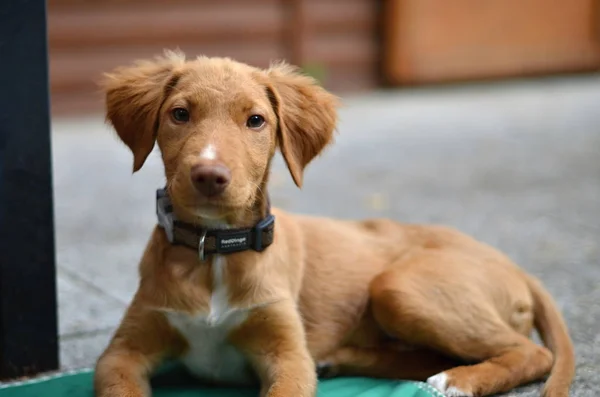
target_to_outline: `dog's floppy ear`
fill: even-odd
[[[106,109],[106,119],[113,126],[121,140],[130,148],[134,157],[133,172],[138,171],[142,166],[154,147],[158,124],[159,110],[163,102],[179,78],[178,67],[183,64],[185,59],[182,53],[166,52],[164,56],[151,61],[139,61],[131,66],[117,68],[111,73],[105,74],[105,78],[100,84],[105,91]]]
[[[312,78],[303,74],[296,68],[284,63],[280,63],[273,66],[266,71],[269,79],[268,93],[278,118],[278,137],[279,147],[294,181],[298,188],[302,186],[304,168],[332,140],[334,131],[336,127],[338,98],[325,90]]]

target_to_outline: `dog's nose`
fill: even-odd
[[[229,169],[223,165],[219,164],[197,164],[191,168],[191,179],[196,189],[205,196],[209,197],[218,195],[222,193],[231,181],[231,174]]]

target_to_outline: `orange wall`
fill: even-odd
[[[600,70],[600,1],[596,0],[385,0],[385,52],[384,73],[387,81],[393,84],[400,84],[458,80],[567,71]]]

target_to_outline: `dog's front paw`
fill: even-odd
[[[96,393],[96,397],[149,397],[151,392],[144,393],[143,391],[137,390],[133,388],[121,387],[122,388],[116,387],[105,390]]]
[[[467,390],[461,389],[453,385],[451,380],[445,372],[438,373],[440,374],[432,376],[427,379],[427,383],[437,389],[447,397],[474,397],[473,393]]]

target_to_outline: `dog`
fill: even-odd
[[[190,61],[180,52],[166,52],[163,56],[117,68],[101,82],[106,95],[106,119],[133,154],[133,173],[140,169],[157,142],[160,149],[167,185],[157,193],[157,221],[139,265],[140,284],[119,326],[96,365],[94,387],[99,397],[141,397],[150,395],[149,377],[164,360],[180,360],[193,375],[210,384],[259,385],[263,397],[315,397],[318,376],[362,376],[426,381],[447,396],[488,396],[549,376],[542,393],[546,397],[567,397],[574,374],[575,361],[572,342],[561,314],[543,286],[496,249],[445,226],[404,224],[382,218],[356,221],[297,215],[270,206],[267,191],[270,163],[278,148],[297,187],[303,186],[303,169],[331,143],[336,132],[338,98],[293,66],[280,61],[263,70],[228,58],[199,57]],[[536,327],[546,347],[534,343],[528,336]]]

